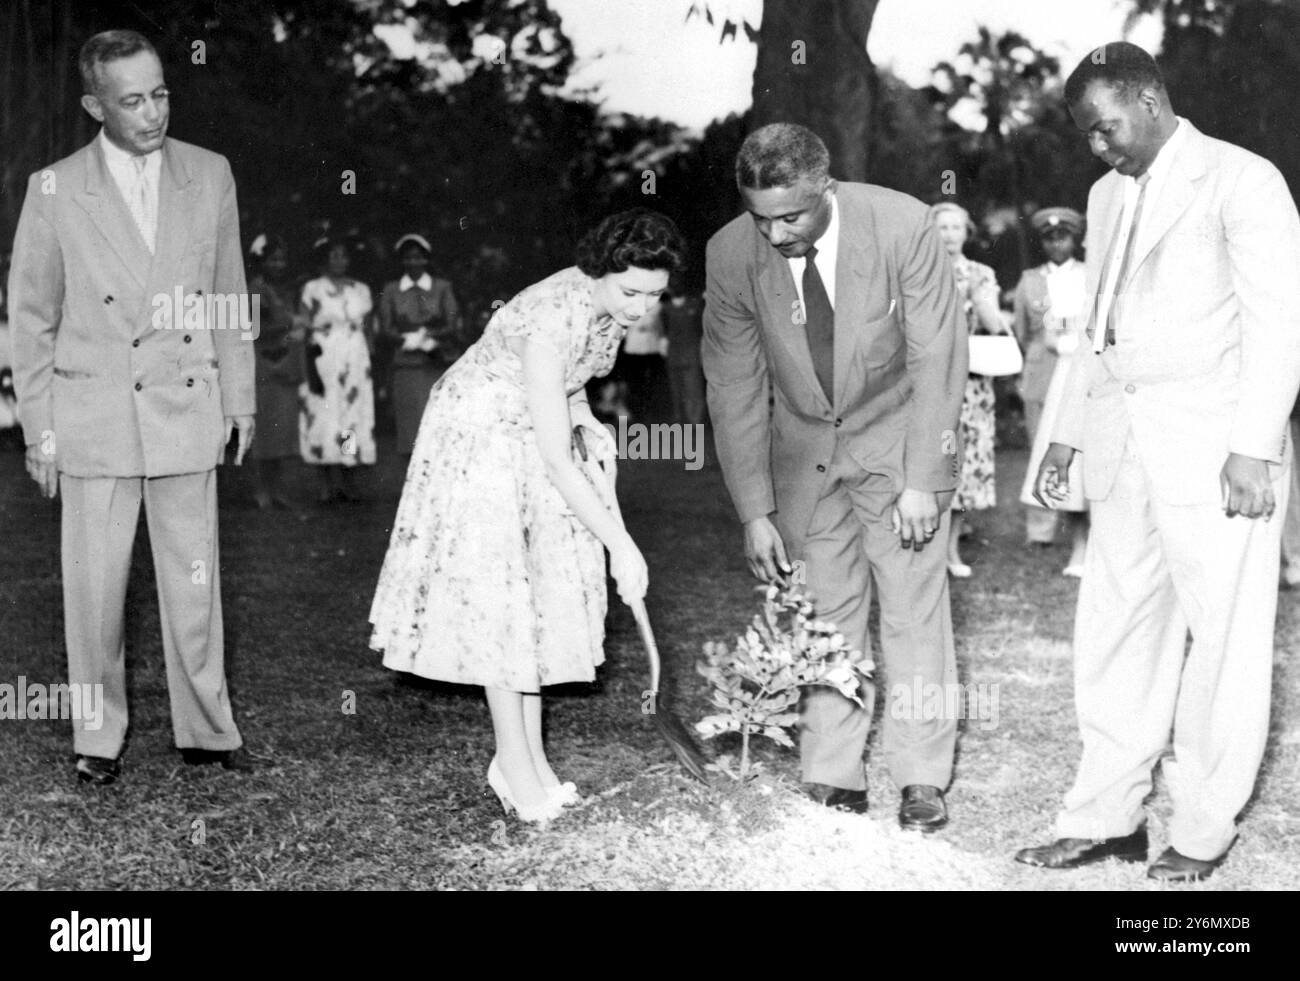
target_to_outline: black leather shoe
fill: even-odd
[[[940,829],[947,823],[948,819],[943,793],[939,788],[928,785],[908,785],[903,788],[899,812],[899,825],[905,830],[918,830],[927,833]]]
[[[1226,856],[1227,852],[1212,860],[1199,860],[1185,856],[1172,847],[1168,847],[1148,869],[1148,878],[1168,882],[1195,882],[1209,877]]]
[[[1146,862],[1148,853],[1148,841],[1146,827],[1144,823],[1130,835],[1100,840],[1069,838],[1062,838],[1048,845],[1023,849],[1016,854],[1015,861],[1037,867],[1057,869],[1070,869],[1098,862],[1113,857],[1125,862]]]
[[[79,781],[99,786],[106,786],[113,783],[120,774],[121,769],[119,760],[87,755],[78,755],[75,770]]]
[[[220,764],[223,769],[239,772],[251,772],[257,768],[246,750],[241,747],[233,750],[211,750],[196,748],[181,748],[182,760],[187,765],[203,765]]]
[[[818,783],[809,783],[804,785],[804,791],[809,798],[826,807],[850,813],[865,814],[868,809],[867,790],[851,790]]]

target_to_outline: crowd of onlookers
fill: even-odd
[[[418,232],[403,235],[387,251],[355,235],[321,234],[308,257],[294,255],[285,237],[265,231],[252,239],[245,259],[250,293],[258,298],[258,334],[256,342],[257,434],[250,451],[254,499],[260,508],[294,508],[287,490],[288,467],[298,462],[316,471],[318,504],[348,503],[361,498],[355,479],[357,468],[375,464],[378,453],[375,429],[395,430],[394,449],[405,458],[410,455],[427,397],[434,384],[481,333],[486,317],[464,310],[452,282],[438,274],[430,241]],[[592,383],[592,402],[602,417],[701,424],[705,421],[704,379],[700,365],[702,299],[679,290],[669,295],[628,333],[613,371]],[[0,441],[21,449],[3,298],[8,255],[0,266]]]
[[[1023,271],[1007,311],[993,268],[968,258],[963,250],[976,228],[968,212],[955,202],[943,201],[930,208],[936,230],[952,261],[971,339],[971,364],[959,424],[964,454],[948,544],[948,570],[954,578],[967,578],[973,573],[961,555],[961,543],[969,529],[969,517],[996,506],[995,452],[998,434],[995,377],[1016,377],[1031,454],[1019,500],[1025,505],[1025,540],[1030,546],[1050,547],[1066,524],[1071,551],[1062,574],[1077,578],[1082,574],[1087,522],[1083,483],[1075,473],[1069,498],[1053,511],[1040,507],[1032,496],[1032,479],[1047,448],[1047,439],[1063,390],[1067,367],[1085,327],[1084,266],[1079,257],[1085,218],[1072,208],[1042,208],[1030,220],[1046,262]]]
[[[315,470],[319,504],[348,503],[361,498],[354,479],[356,468],[377,461],[376,427],[395,430],[394,450],[409,457],[429,390],[483,329],[482,317],[467,318],[450,281],[437,275],[431,243],[417,232],[404,235],[393,244],[386,280],[372,248],[354,236],[321,235],[308,262],[299,261],[281,236],[264,232],[253,239],[246,258],[250,290],[260,298],[260,324],[257,351],[258,434],[250,452],[254,502],[261,508],[295,508],[286,487],[287,467],[298,462]],[[1036,505],[1029,486],[1054,416],[1054,379],[1079,345],[1083,296],[1083,216],[1070,208],[1046,208],[1030,219],[1045,262],[1026,270],[1013,290],[1001,288],[991,267],[965,257],[975,226],[969,214],[955,203],[943,202],[931,209],[937,230],[953,261],[971,335],[1015,337],[1023,361],[1014,376],[970,374],[962,414],[963,464],[948,547],[950,574],[961,579],[973,574],[961,551],[979,513],[996,506],[995,451],[1000,438],[1017,428],[1011,419],[998,420],[998,408],[1019,408],[1031,457],[1019,501],[1025,505],[1025,543],[1044,548],[1062,539],[1071,547],[1062,574],[1080,576],[1087,533],[1087,508],[1081,479],[1071,480],[1073,491],[1065,507],[1050,512]],[[675,282],[662,301],[628,330],[613,371],[590,384],[592,408],[601,419],[703,425],[707,420],[705,382],[699,359],[704,301]],[[5,295],[9,253],[0,254],[0,448],[22,449],[10,360]],[[1300,493],[1293,493],[1282,542],[1282,585],[1300,587]],[[357,255],[380,267],[372,285],[353,273]],[[1300,417],[1293,417],[1293,438],[1300,439]]]
[[[949,572],[958,579],[970,576],[973,569],[962,560],[961,542],[969,534],[971,517],[996,505],[995,452],[998,434],[1012,428],[998,425],[996,406],[1010,401],[996,397],[999,388],[1021,402],[1025,434],[1031,452],[1019,498],[1025,509],[1025,543],[1031,547],[1048,547],[1060,537],[1067,541],[1071,550],[1061,572],[1069,577],[1082,577],[1088,526],[1086,491],[1077,457],[1071,468],[1069,498],[1053,510],[1042,509],[1034,498],[1032,483],[1047,448],[1070,358],[1081,346],[1087,349],[1084,312],[1087,305],[1081,256],[1085,218],[1072,208],[1042,208],[1030,220],[1045,262],[1024,271],[1013,291],[1002,291],[992,268],[967,258],[963,251],[976,228],[968,212],[955,203],[943,202],[931,207],[938,234],[948,250],[964,301],[968,331],[973,337],[1014,336],[1021,353],[1017,372],[993,364],[993,374],[980,374],[974,351],[961,417],[964,456],[961,478],[955,498],[949,549]],[[1293,487],[1283,532],[1281,582],[1287,588],[1300,587],[1300,483],[1293,468]],[[1291,420],[1292,441],[1300,440],[1300,406],[1299,402]],[[995,381],[1012,382],[1011,387],[996,386]]]

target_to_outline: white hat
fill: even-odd
[[[426,254],[432,255],[432,248],[427,239],[420,235],[415,233],[408,233],[399,238],[395,244],[394,251],[400,253],[404,244],[409,242],[413,242],[423,249]]]

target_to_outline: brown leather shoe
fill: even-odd
[[[121,769],[119,760],[87,755],[79,755],[76,762],[75,771],[80,782],[90,783],[97,786],[106,786],[114,783],[120,774]]]
[[[867,790],[851,790],[818,783],[809,783],[804,785],[804,792],[812,800],[826,807],[849,813],[866,814],[868,809]]]
[[[1185,856],[1172,847],[1168,847],[1148,869],[1148,878],[1166,882],[1194,882],[1208,878],[1226,857],[1227,852],[1212,860],[1199,860]]]
[[[945,826],[948,819],[943,793],[938,787],[927,785],[908,785],[903,788],[899,812],[899,825],[905,830],[918,830],[928,834]]]
[[[1015,861],[1037,867],[1056,869],[1069,869],[1099,862],[1112,857],[1125,862],[1146,862],[1148,852],[1148,839],[1145,823],[1129,835],[1101,840],[1069,838],[1062,838],[1048,845],[1023,849],[1016,854]]]

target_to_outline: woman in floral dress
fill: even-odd
[[[319,499],[323,503],[358,499],[351,485],[351,470],[359,464],[374,464],[377,458],[374,437],[374,403],[367,327],[373,307],[369,286],[346,275],[351,258],[345,241],[326,238],[317,242],[317,252],[324,257],[325,274],[306,283],[302,288],[301,305],[311,318],[312,329],[307,342],[307,380],[302,389],[303,408],[300,427],[300,448],[304,462],[318,467],[321,477]]]
[[[953,577],[964,578],[971,576],[971,568],[963,562],[959,548],[966,511],[992,509],[996,503],[994,465],[995,433],[995,396],[992,378],[971,373],[968,377],[960,418],[960,427],[964,450],[963,466],[957,490],[952,503],[953,510],[948,548],[948,570]],[[1003,334],[1009,332],[998,311],[998,287],[993,269],[964,257],[961,249],[975,228],[968,212],[951,201],[933,205],[931,212],[938,234],[952,261],[960,294],[963,298],[969,333]]]
[[[583,387],[589,379],[609,372],[627,327],[647,314],[683,261],[684,245],[674,223],[653,211],[638,209],[609,217],[582,240],[577,263],[526,289],[495,313],[481,338],[433,387],[421,422],[388,550],[370,613],[372,648],[383,651],[385,666],[436,680],[484,686],[497,742],[487,779],[505,807],[528,821],[547,821],[578,796],[572,784],[561,784],[546,758],[542,741],[541,686],[592,680],[603,659],[603,625],[606,612],[604,549],[621,597],[630,603],[643,597],[648,580],[644,560],[623,526],[611,489],[616,451],[611,435],[592,416]]]

